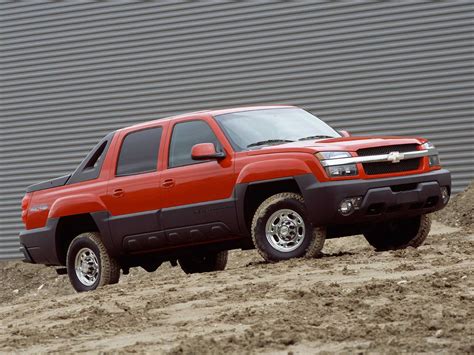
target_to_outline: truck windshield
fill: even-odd
[[[303,140],[330,138],[341,137],[336,131],[315,116],[302,109],[296,108],[273,108],[271,109],[260,109],[224,114],[215,116],[216,120],[226,135],[235,150],[240,151],[252,149],[257,149],[269,145],[274,145]]]

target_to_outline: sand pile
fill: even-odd
[[[449,234],[437,233],[436,226],[424,246],[399,251],[375,252],[360,236],[327,241],[322,259],[297,259],[274,264],[264,263],[255,251],[232,251],[227,270],[213,273],[188,275],[166,263],[150,274],[135,268],[117,284],[89,293],[75,294],[69,284],[66,276],[56,276],[53,268],[10,262],[0,266],[1,295],[0,310],[0,353],[107,353],[216,354],[295,353],[474,353],[472,337],[474,330],[474,278],[472,272],[474,264],[474,235],[465,230]]]
[[[42,265],[36,265],[24,263],[20,261],[0,262],[0,283],[2,287],[0,294],[0,305],[22,296],[41,292],[43,294],[58,295],[58,296],[75,293],[70,285],[67,276],[58,276],[53,268],[49,268]]]
[[[463,227],[474,228],[474,182],[472,182],[466,190],[452,198],[447,207],[440,211],[435,214],[435,218],[441,222],[445,224],[457,227]]]

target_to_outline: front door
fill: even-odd
[[[204,119],[189,119],[175,122],[170,129],[167,157],[167,166],[162,170],[161,183],[164,192],[166,208],[163,209],[162,222],[169,235],[169,239],[184,242],[188,241],[192,242],[202,239],[226,237],[238,229],[233,189],[236,179],[233,163],[232,151],[219,132],[213,121]],[[191,156],[191,150],[194,145],[200,143],[213,143],[217,151],[222,151],[226,152],[226,157],[220,160],[212,159],[204,161],[193,160]]]

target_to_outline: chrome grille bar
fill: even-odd
[[[402,153],[396,152],[392,152],[388,154],[384,154],[368,156],[362,156],[346,158],[342,158],[326,160],[322,160],[321,163],[324,167],[342,165],[360,163],[385,162],[391,162],[396,163],[402,160],[410,159],[419,158],[427,156],[437,155],[438,151],[435,149],[431,149],[425,150],[414,151]],[[394,153],[398,153],[395,156]]]

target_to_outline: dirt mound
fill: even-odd
[[[467,229],[445,235],[439,224],[435,223],[432,234],[421,248],[376,253],[360,236],[327,241],[320,259],[296,259],[274,264],[264,263],[255,251],[233,251],[230,255],[228,268],[221,272],[188,275],[166,263],[154,273],[132,268],[130,275],[121,277],[119,284],[108,286],[91,293],[76,294],[69,284],[67,276],[57,276],[53,268],[14,262],[0,263],[0,353],[92,352],[97,353],[135,352],[142,353],[196,354],[313,353],[398,353],[402,352],[455,353],[473,353],[474,311],[474,236]]]
[[[436,213],[435,214],[435,218],[441,222],[448,225],[456,227],[461,227],[474,228],[474,182],[472,182],[465,191],[461,192],[453,198],[451,200],[446,208]]]
[[[0,305],[22,296],[40,291],[45,294],[65,295],[75,293],[70,285],[67,277],[57,275],[53,268],[44,267],[43,265],[35,265],[24,263],[20,261],[9,261],[0,263],[0,283],[2,286],[2,290],[0,293]]]

